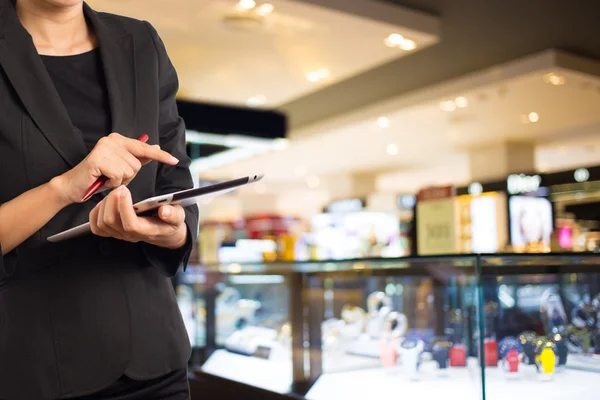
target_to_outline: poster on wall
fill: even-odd
[[[531,246],[540,246],[549,247],[553,228],[552,204],[548,199],[539,197],[519,196],[511,196],[509,200],[509,209],[511,226],[510,230],[511,244],[515,250],[526,250]]]
[[[449,186],[442,187],[428,188],[420,191],[417,197],[417,249],[419,255],[450,254],[455,253],[457,249],[456,227],[457,229],[456,216],[455,191],[453,187]]]
[[[477,253],[495,253],[498,249],[497,219],[496,212],[497,206],[495,197],[491,196],[481,196],[473,199],[470,205],[471,218],[472,246],[472,252]]]

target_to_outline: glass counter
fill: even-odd
[[[485,330],[484,357],[484,386],[486,399],[526,398],[533,396],[545,399],[563,399],[567,396],[583,400],[597,399],[599,386],[597,380],[600,376],[600,257],[591,255],[552,255],[522,256],[505,255],[501,256],[481,256],[480,261],[480,283],[484,316],[480,323],[481,332]]]
[[[196,372],[280,394],[311,399],[364,399],[387,397],[393,392],[400,396],[448,399],[498,399],[540,396],[545,399],[562,398],[568,393],[584,400],[597,398],[595,378],[600,377],[600,255],[547,254],[538,256],[519,255],[459,256],[293,263],[235,264],[205,267],[193,266],[180,276],[176,286],[182,312],[195,347],[202,348],[202,356],[191,361]]]

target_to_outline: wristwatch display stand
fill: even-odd
[[[428,257],[304,263],[283,263],[187,268],[205,275],[182,284],[190,290],[177,291],[186,323],[196,338],[204,338],[203,359],[189,368],[194,373],[226,380],[227,384],[243,384],[246,391],[255,388],[268,391],[263,398],[304,398],[312,400],[366,400],[399,396],[403,398],[456,400],[515,400],[533,397],[548,400],[598,400],[598,383],[600,379],[599,329],[600,285],[600,255],[584,254],[509,255]],[[218,299],[219,293],[215,288],[234,288],[227,301]]]

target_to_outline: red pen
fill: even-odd
[[[85,194],[81,200],[82,202],[88,200],[91,196],[95,194],[97,190],[101,188],[106,182],[109,179],[103,175],[102,177],[98,178],[90,187]],[[143,134],[138,137],[138,140],[144,143],[148,141],[149,137],[147,134]]]

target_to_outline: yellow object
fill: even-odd
[[[541,353],[536,357],[541,368],[541,374],[551,374],[554,372],[556,360],[556,356],[552,348],[547,347],[543,349]]]

